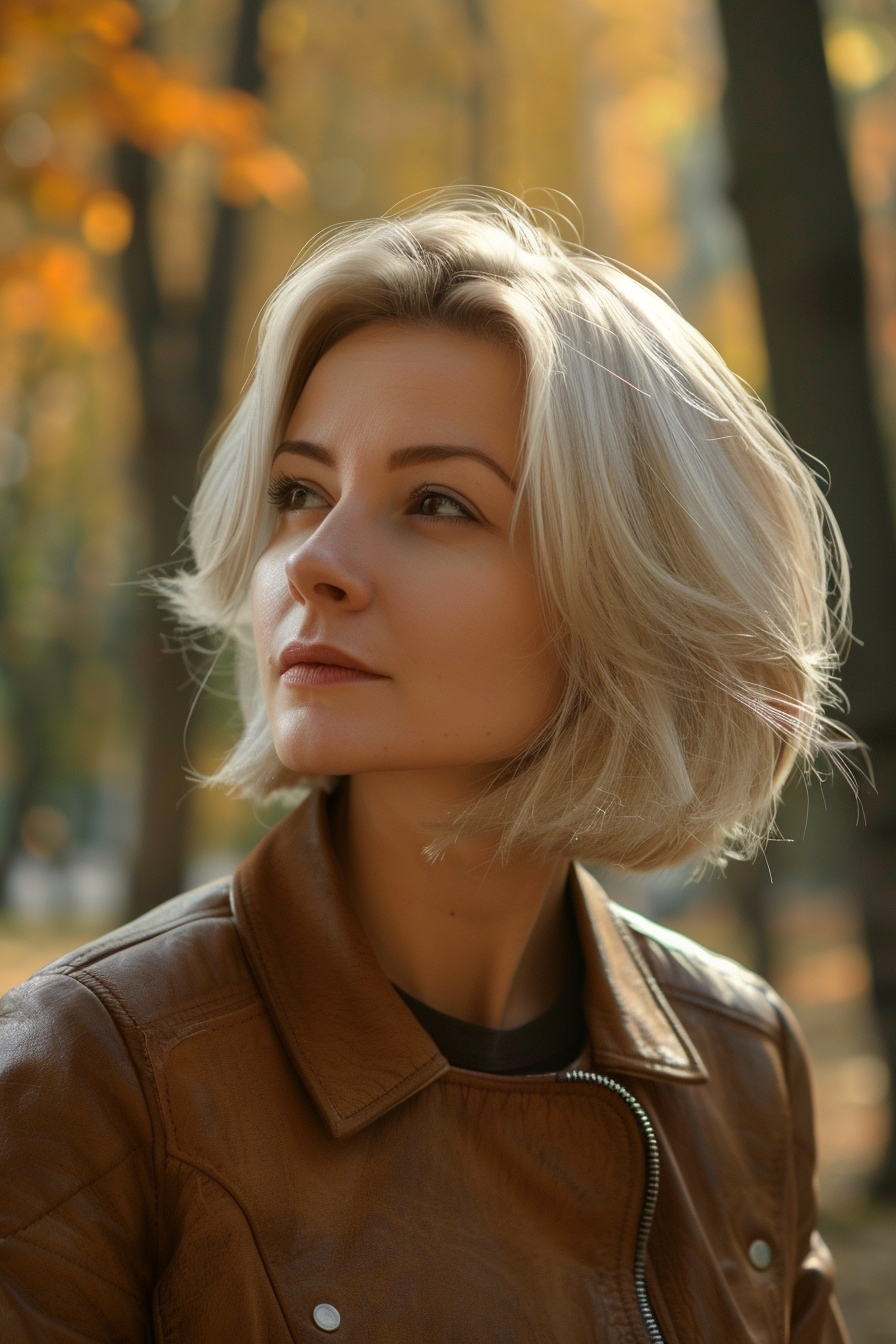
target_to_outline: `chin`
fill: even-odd
[[[291,771],[302,776],[344,776],[393,771],[423,771],[481,766],[485,763],[462,753],[447,753],[437,748],[430,751],[421,748],[419,742],[409,743],[405,746],[388,737],[368,742],[346,741],[331,743],[288,740],[278,740],[275,736],[275,747],[279,760]]]
[[[272,735],[277,756],[286,768],[301,776],[330,776],[351,774],[370,767],[378,752],[380,760],[388,746],[388,735],[378,732],[374,741],[368,741],[361,725],[352,722],[351,716],[337,716],[329,713],[311,712],[304,706],[301,712],[271,717]]]
[[[340,735],[339,739],[334,741],[308,734],[280,736],[274,734],[274,743],[278,759],[292,772],[307,776],[341,776],[402,767],[403,763],[393,752],[387,739],[368,743]]]
[[[373,725],[367,716],[353,720],[348,714],[337,721],[330,715],[310,715],[306,712],[301,717],[272,724],[276,754],[285,767],[296,774],[306,776],[342,776],[393,771],[421,771],[489,768],[507,762],[519,748],[519,743],[489,742],[490,752],[483,753],[481,735],[451,731],[451,724],[444,724],[441,732],[430,723],[415,731],[407,722],[381,721]]]
[[[325,751],[297,748],[292,750],[275,744],[277,757],[287,769],[297,775],[308,777],[342,776],[359,773],[371,769],[370,763],[356,751]]]

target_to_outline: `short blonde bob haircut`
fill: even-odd
[[[261,694],[248,603],[250,576],[275,521],[266,493],[272,456],[314,363],[340,339],[366,324],[386,322],[438,326],[519,348],[527,371],[519,497],[528,504],[543,604],[551,616],[566,674],[565,691],[544,728],[451,823],[451,835],[496,832],[502,854],[517,844],[637,870],[753,852],[772,826],[779,791],[794,766],[842,745],[822,710],[836,701],[836,647],[846,633],[847,572],[842,540],[815,478],[770,415],[663,295],[616,265],[562,240],[550,222],[503,193],[440,193],[394,215],[341,227],[314,243],[271,297],[261,321],[257,364],[245,395],[217,442],[189,515],[193,565],[161,584],[182,623],[236,645],[244,732],[212,782],[259,800],[333,781],[302,779],[283,767],[275,752]]]

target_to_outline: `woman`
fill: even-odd
[[[813,478],[764,411],[664,298],[610,264],[564,245],[518,206],[486,193],[466,200],[440,196],[407,215],[344,228],[304,259],[269,302],[252,385],[217,447],[191,512],[194,567],[167,585],[182,620],[237,643],[245,732],[216,780],[257,798],[313,790],[234,873],[51,965],[7,998],[2,1027],[0,1338],[18,1341],[288,1341],[334,1333],[367,1344],[419,1340],[830,1344],[845,1338],[815,1220],[813,1125],[805,1055],[788,1012],[765,984],[735,965],[610,905],[578,859],[640,870],[755,851],[788,773],[820,748],[843,609],[828,611],[829,579],[845,583],[841,542]]]

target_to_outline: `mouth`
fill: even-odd
[[[313,686],[346,684],[387,679],[347,652],[326,644],[293,642],[286,646],[279,658],[280,679],[284,684],[296,686]]]

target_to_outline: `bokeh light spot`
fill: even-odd
[[[891,73],[896,65],[896,43],[890,33],[875,24],[829,24],[826,29],[825,48],[828,67],[834,82],[847,91],[862,92],[879,83]]]
[[[34,167],[45,159],[53,145],[54,137],[52,129],[46,120],[35,112],[27,112],[19,115],[10,122],[3,135],[3,145],[9,159],[18,167],[25,168]]]
[[[82,233],[85,241],[92,250],[104,254],[115,254],[123,250],[130,241],[133,227],[133,211],[129,200],[122,193],[115,191],[102,191],[92,196],[85,207],[82,217]]]

